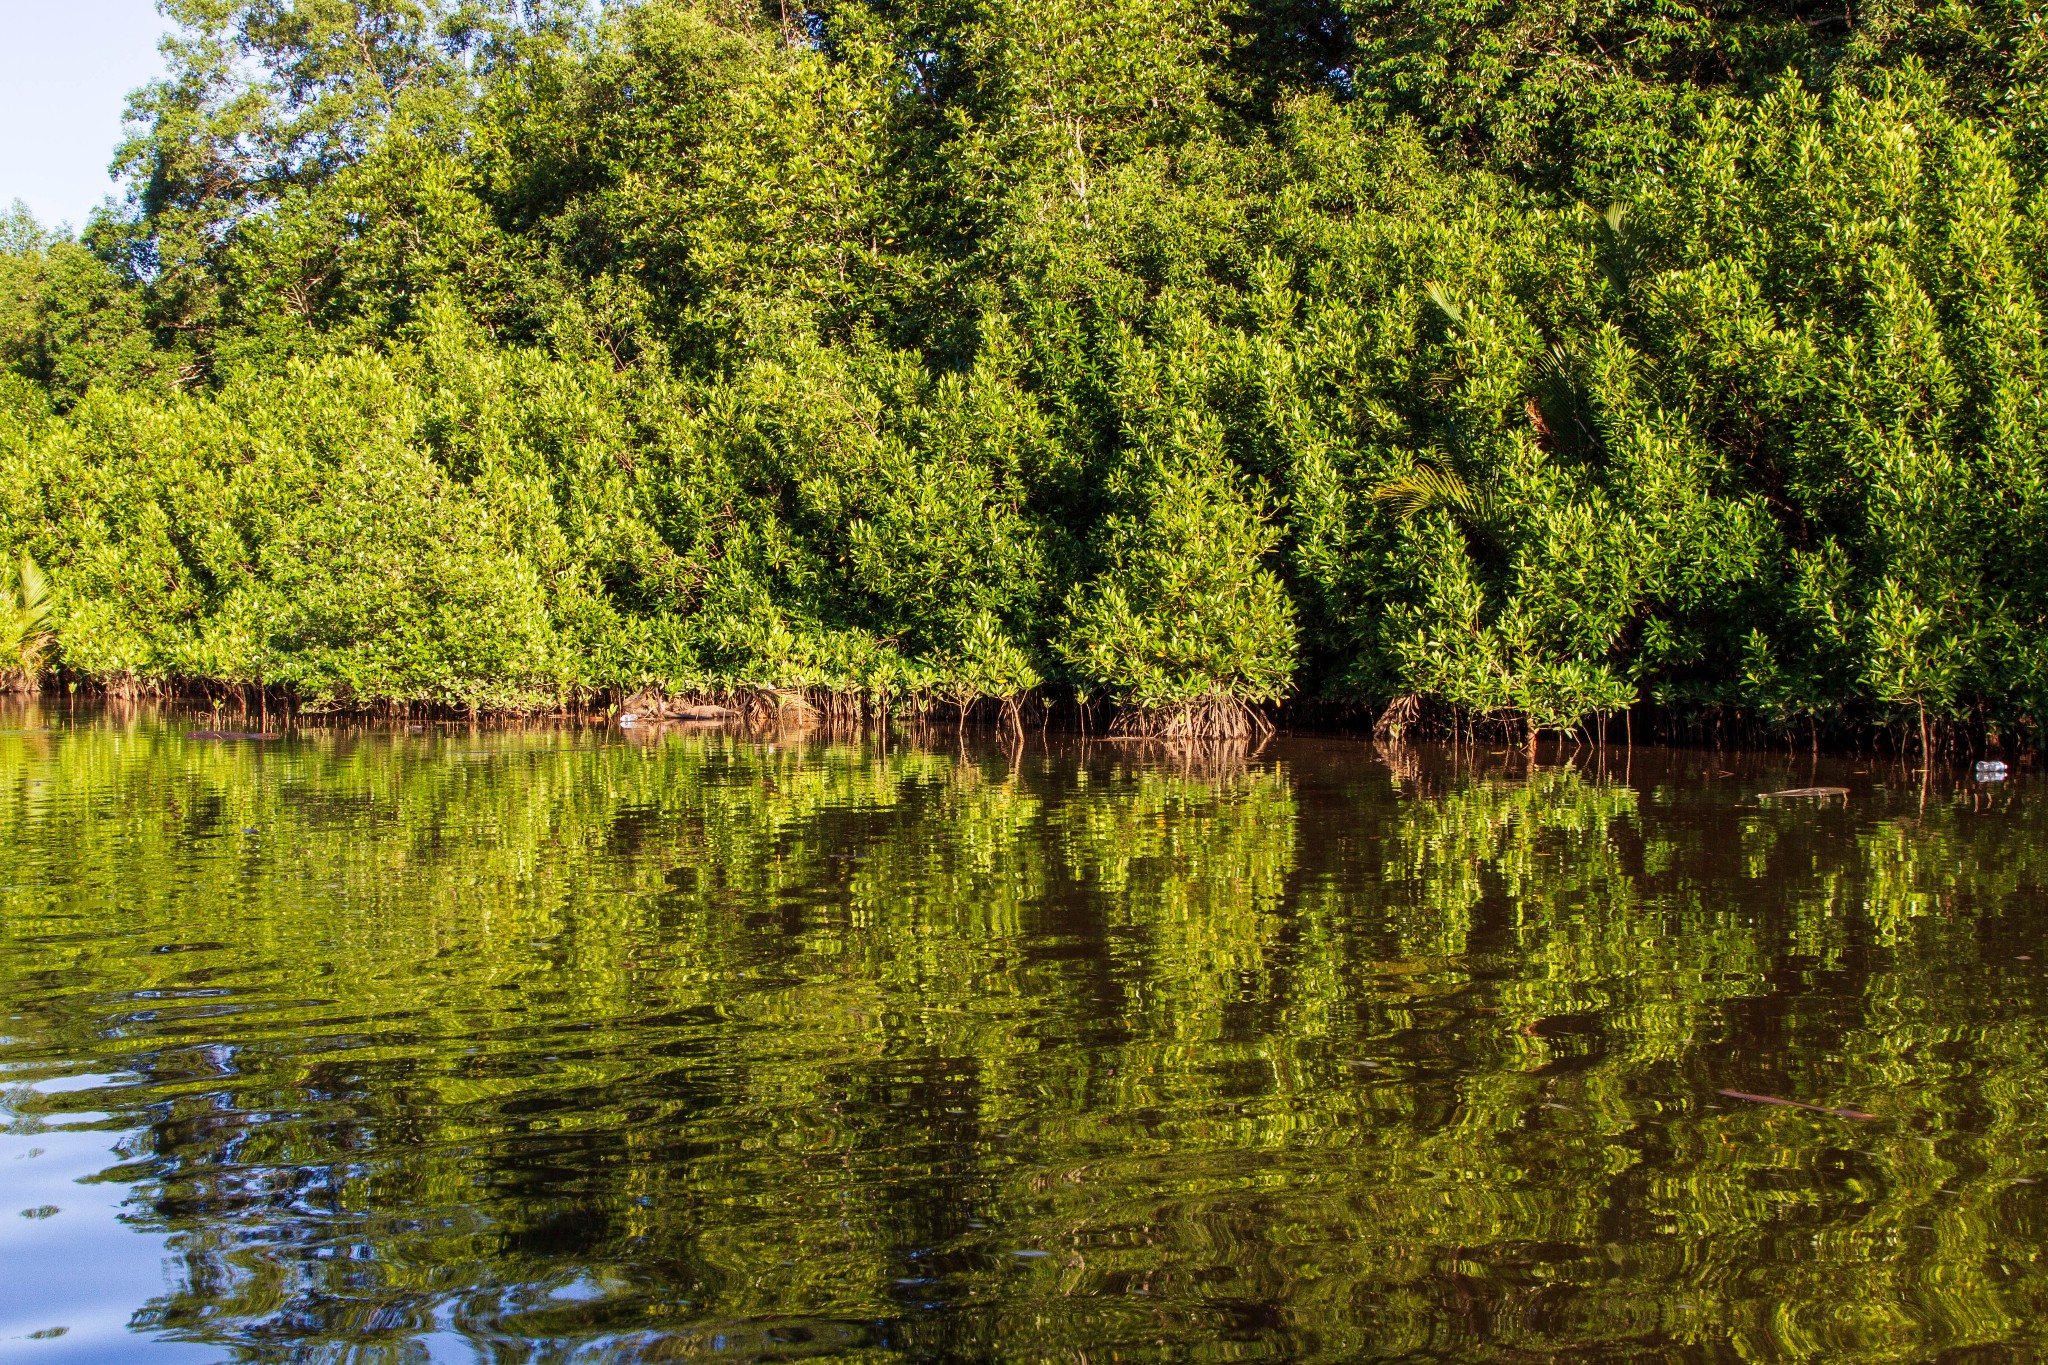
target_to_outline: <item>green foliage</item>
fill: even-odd
[[[96,382],[134,388],[152,386],[175,361],[150,345],[141,299],[110,266],[74,239],[43,232],[19,201],[0,222],[0,371],[37,384],[52,401],[68,403]]]
[[[590,687],[821,687],[881,697],[1004,697],[1050,685],[1167,708],[1308,694],[1367,703],[1418,693],[1541,729],[1634,703],[1743,708],[1777,724],[1931,716],[2029,732],[2048,710],[2048,449],[2043,448],[2043,41],[2021,7],[1896,6],[1845,19],[1769,2],[1726,9],[1190,0],[987,5],[646,0],[593,13],[391,0],[181,0],[170,77],[135,97],[128,207],[59,242],[18,212],[0,236],[0,549],[31,545],[67,584],[63,663],[87,677],[269,679],[330,699],[537,705]]]
[[[1285,692],[1292,669],[1295,630],[1292,609],[1279,579],[1260,562],[1278,537],[1261,508],[1262,499],[1239,492],[1222,463],[1167,457],[1145,472],[1142,513],[1109,519],[1104,570],[1071,594],[1060,647],[1083,685],[1153,708],[1180,709],[1217,697],[1259,702],[1275,700]]]

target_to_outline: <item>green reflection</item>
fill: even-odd
[[[177,1274],[133,1325],[260,1359],[410,1360],[432,1332],[499,1360],[802,1356],[1042,1359],[1915,1359],[1974,1345],[2017,1360],[2041,1345],[2048,1082],[2037,940],[2048,840],[2026,789],[1985,795],[1844,769],[1848,803],[1758,803],[1756,794],[1812,779],[1775,759],[1585,751],[1572,766],[1299,740],[1236,756],[1060,742],[1010,752],[793,736],[432,729],[203,743],[148,715],[65,720],[35,711],[0,717],[0,978],[17,1123],[108,1112],[137,1224],[173,1232]],[[1870,1111],[1870,1122],[1721,1097],[1724,1088]],[[118,1072],[121,1087],[39,1095],[39,1075]]]

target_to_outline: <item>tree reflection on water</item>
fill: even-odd
[[[2024,781],[1994,799],[1885,770],[1771,757],[1587,749],[1558,761],[1295,738],[1233,756],[1057,739],[1006,750],[813,736],[535,730],[313,731],[272,742],[205,742],[148,713],[67,722],[32,710],[0,718],[0,973],[14,1123],[108,1113],[133,1224],[170,1235],[172,1278],[131,1327],[257,1359],[394,1360],[462,1350],[505,1361],[908,1356],[935,1359],[1918,1359],[1971,1347],[1970,1360],[2025,1359],[2042,1345],[2048,1065],[2038,944],[2048,837]],[[1818,772],[1852,789],[1849,802],[1758,802]],[[1724,1097],[1725,1089],[1868,1111],[1869,1121]],[[123,1083],[46,1094],[36,1078],[111,1073]]]

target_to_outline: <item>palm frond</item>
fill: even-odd
[[[40,673],[56,640],[50,626],[55,601],[47,578],[30,555],[24,552],[21,557],[12,587],[0,601],[0,669],[16,669],[32,674]]]
[[[1554,342],[1531,361],[1531,371],[1536,378],[1553,382],[1569,387],[1575,384],[1572,366],[1573,357],[1561,343]]]
[[[1465,322],[1464,310],[1462,306],[1447,295],[1439,282],[1431,281],[1425,284],[1425,290],[1428,296],[1435,304],[1455,325],[1463,326]]]
[[[19,608],[26,623],[35,629],[47,626],[54,604],[47,577],[29,554],[25,550],[21,555],[17,577],[17,596]]]
[[[1431,510],[1443,510],[1481,523],[1490,517],[1489,499],[1477,492],[1455,471],[1431,463],[1418,463],[1411,471],[1382,482],[1370,492],[1373,500],[1391,505],[1403,518],[1411,518]]]

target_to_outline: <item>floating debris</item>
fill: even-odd
[[[1795,1108],[1854,1120],[1875,1120],[1877,1116],[1863,1111],[1847,1107],[1827,1107],[1785,1098],[1737,1091],[1732,1089],[1721,1089],[1716,1092],[1725,1097],[1755,1103]]]

